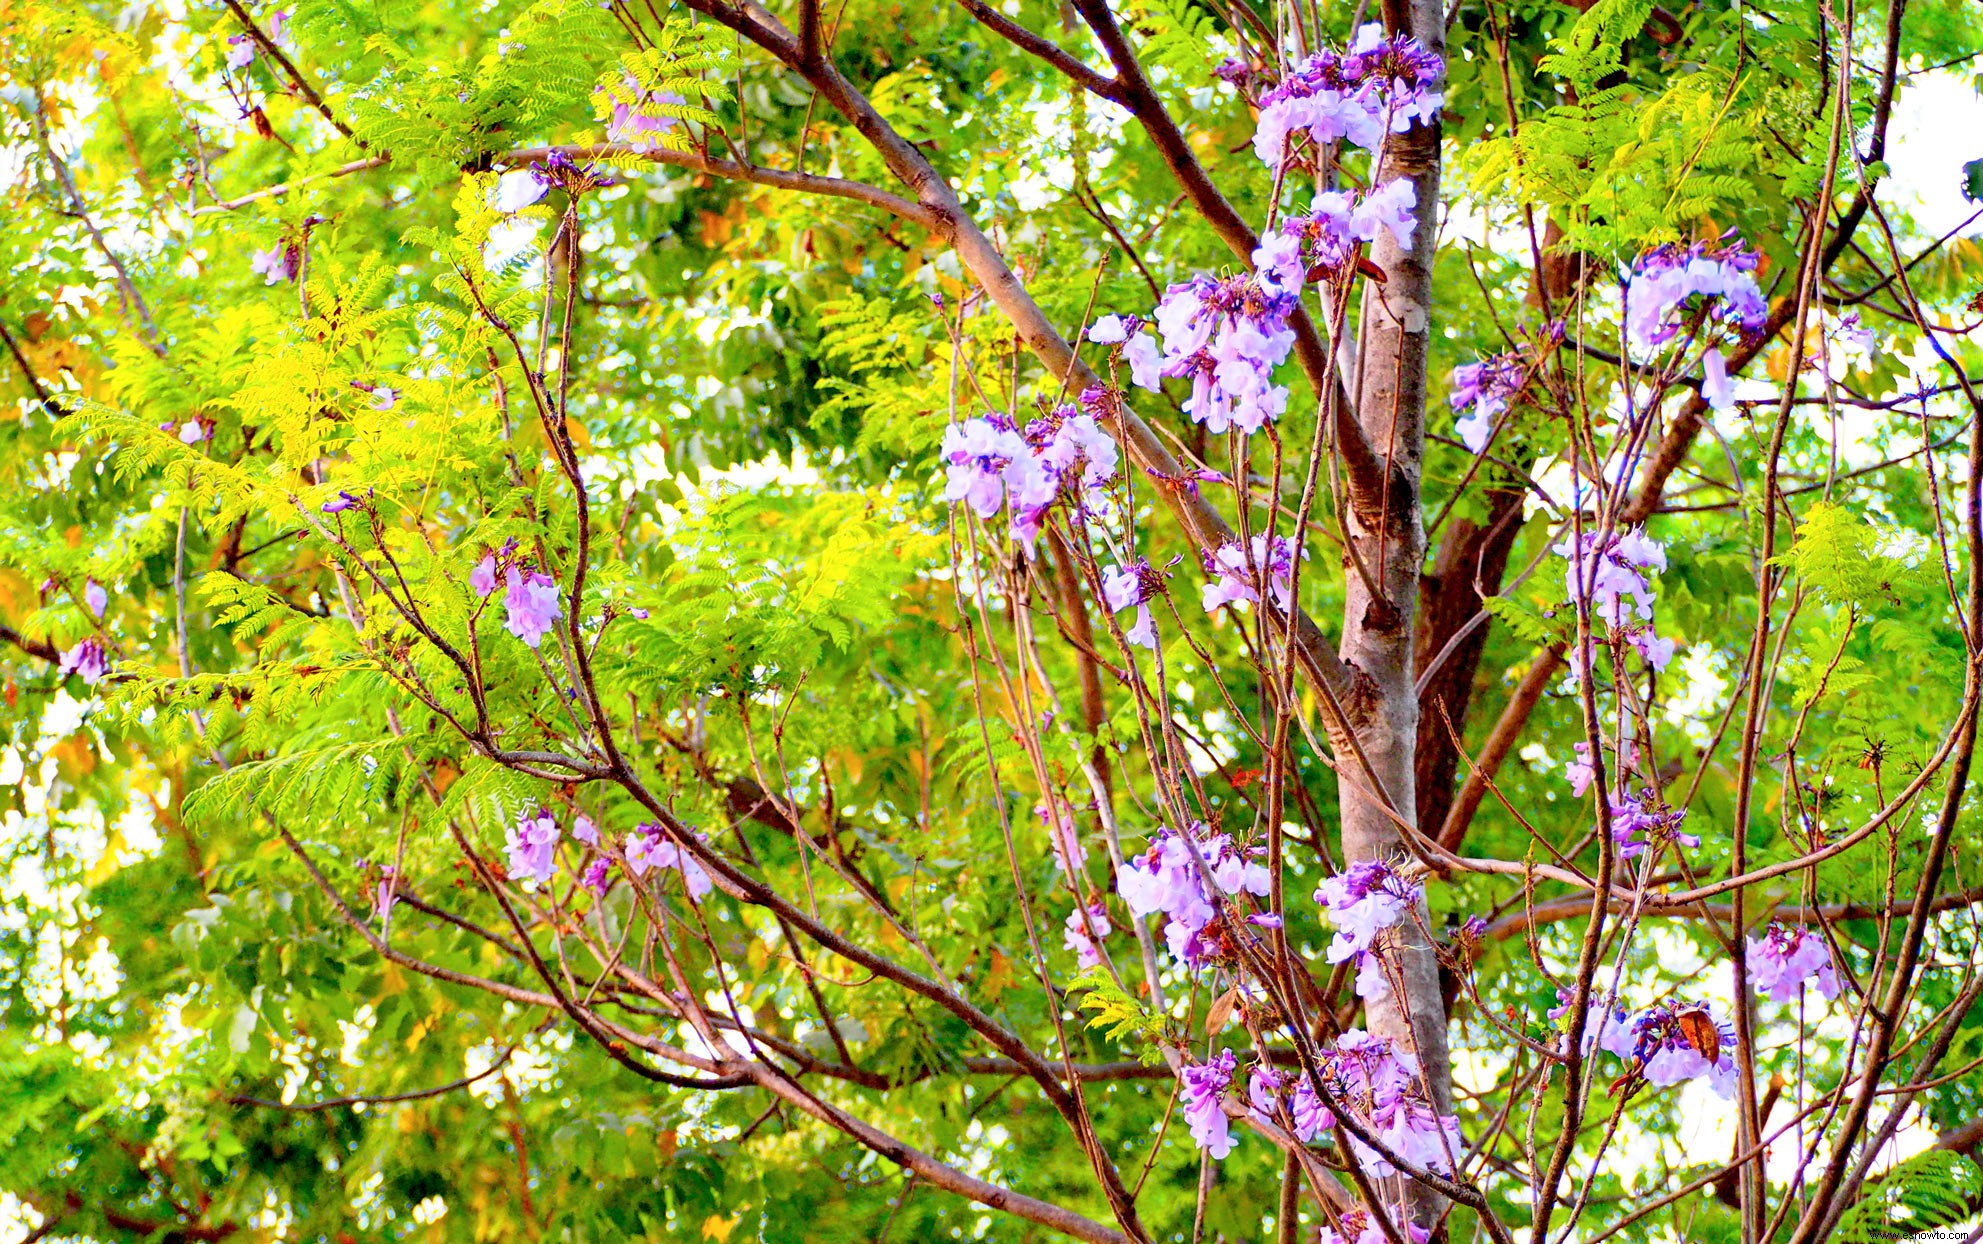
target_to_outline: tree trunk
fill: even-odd
[[[1404,838],[1391,812],[1408,824],[1417,824],[1415,773],[1419,711],[1415,692],[1414,621],[1425,540],[1420,494],[1432,263],[1436,244],[1439,192],[1439,130],[1419,125],[1387,139],[1374,185],[1407,176],[1417,189],[1418,224],[1408,253],[1386,231],[1373,247],[1372,257],[1387,279],[1366,282],[1360,315],[1361,359],[1356,376],[1356,413],[1369,444],[1388,464],[1383,505],[1353,507],[1349,534],[1363,569],[1348,565],[1341,656],[1354,680],[1348,711],[1360,747],[1393,803],[1389,811],[1351,775],[1341,784],[1342,850],[1348,861],[1404,858]],[[1436,955],[1420,924],[1427,917],[1422,908],[1415,920],[1398,925],[1399,946],[1394,961],[1403,988],[1365,1007],[1367,1028],[1417,1055],[1427,1089],[1441,1114],[1451,1110],[1450,1061]],[[1386,25],[1413,34],[1431,51],[1444,56],[1443,13],[1437,0],[1386,1]],[[1439,1208],[1436,1195],[1414,1195],[1413,1216],[1428,1225]],[[1346,761],[1345,776],[1359,772]]]

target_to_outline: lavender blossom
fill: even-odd
[[[1836,1000],[1841,988],[1830,951],[1823,937],[1811,929],[1793,929],[1772,921],[1761,939],[1748,939],[1749,970],[1758,987],[1774,1001],[1786,1003],[1796,1000],[1808,982],[1825,1001]]]
[[[291,244],[284,242],[265,250],[255,252],[251,258],[251,272],[264,275],[266,285],[273,285],[297,279],[301,252]]]
[[[947,429],[940,452],[947,469],[946,501],[965,501],[982,519],[992,518],[1009,499],[1016,510],[1049,504],[1056,488],[1023,436],[1000,414],[970,418]]]
[[[504,600],[506,612],[505,628],[532,649],[538,648],[544,635],[550,632],[561,612],[561,604],[557,582],[540,571],[525,572],[512,565],[506,577],[507,587]]]
[[[1189,1065],[1180,1070],[1181,1094],[1185,1117],[1196,1145],[1216,1160],[1223,1159],[1233,1148],[1234,1142],[1220,1097],[1230,1084],[1236,1065],[1236,1058],[1231,1050],[1222,1050],[1210,1063]]]
[[[1293,67],[1281,83],[1261,97],[1253,146],[1257,157],[1271,167],[1279,166],[1291,152],[1293,139],[1304,136],[1316,147],[1343,141],[1374,151],[1386,132],[1405,133],[1414,123],[1432,123],[1436,118],[1444,96],[1432,89],[1444,68],[1442,61],[1411,38],[1385,38],[1381,24],[1371,23],[1359,28],[1346,56],[1324,49]]]
[[[1215,948],[1203,935],[1220,913],[1200,871],[1199,856],[1221,895],[1236,895],[1242,892],[1264,897],[1271,891],[1271,879],[1267,869],[1234,847],[1227,835],[1206,835],[1202,825],[1195,827],[1196,846],[1164,829],[1144,854],[1128,861],[1117,874],[1117,890],[1134,918],[1160,913],[1167,917],[1165,935],[1170,954],[1188,967],[1197,968],[1213,956]]]
[[[92,637],[82,641],[62,656],[58,666],[58,677],[65,678],[72,674],[80,677],[86,686],[94,686],[108,673],[108,654],[99,639]]]
[[[1357,966],[1356,993],[1367,1001],[1386,997],[1391,992],[1375,945],[1384,931],[1407,918],[1424,897],[1424,885],[1403,879],[1390,865],[1377,859],[1355,862],[1342,872],[1325,879],[1315,891],[1314,900],[1325,908],[1337,932],[1327,954],[1329,963],[1355,962]]]
[[[1681,333],[1687,322],[1686,310],[1691,306],[1700,309],[1711,320],[1735,329],[1740,335],[1753,336],[1765,326],[1768,310],[1754,275],[1760,258],[1738,239],[1723,245],[1697,244],[1683,248],[1669,243],[1640,256],[1628,280],[1624,310],[1628,335],[1634,344],[1647,349],[1661,346]]]
[[[1105,903],[1097,902],[1085,908],[1085,921],[1083,909],[1078,908],[1071,912],[1064,925],[1064,947],[1076,954],[1079,966],[1084,969],[1099,965],[1102,961],[1097,942],[1108,937],[1112,930]]]
[[[1734,1097],[1737,1069],[1732,1056],[1736,1038],[1731,1022],[1720,1018],[1706,1003],[1662,1002],[1648,1008],[1631,1021],[1636,1042],[1635,1053],[1647,1082],[1664,1088],[1706,1075],[1713,1090],[1725,1100]],[[1714,1034],[1705,1050],[1696,1044],[1707,1030]]]
[[[657,824],[645,823],[636,828],[626,839],[624,852],[630,872],[637,878],[656,868],[676,870],[681,874],[689,897],[697,901],[710,891],[712,884],[709,874],[693,854],[683,850]]]
[[[1271,542],[1264,533],[1253,536],[1250,573],[1245,549],[1237,541],[1229,542],[1205,557],[1205,570],[1215,580],[1202,586],[1202,604],[1207,613],[1213,612],[1223,605],[1259,601],[1259,583],[1264,577],[1275,604],[1285,612],[1293,607],[1292,572],[1298,549],[1293,537],[1277,536]]]
[[[495,210],[506,215],[513,214],[540,201],[550,188],[550,184],[536,168],[514,168],[502,173],[498,179],[491,201]]]
[[[548,810],[540,808],[534,814],[525,812],[510,830],[506,843],[509,876],[514,880],[547,884],[556,873],[555,847],[560,837],[560,829]]]
[[[1112,613],[1135,607],[1136,613],[1133,623],[1123,634],[1128,643],[1154,650],[1158,646],[1153,619],[1148,603],[1152,594],[1156,572],[1144,561],[1140,560],[1127,567],[1114,567],[1104,572],[1102,578],[1103,597]]]
[[[86,581],[83,595],[85,604],[91,614],[101,619],[107,608],[108,596],[106,591],[95,579],[91,578]]]
[[[348,491],[340,490],[335,497],[323,504],[320,508],[324,514],[335,514],[344,512],[357,507],[361,504],[360,500]]]
[[[1250,435],[1284,412],[1289,391],[1273,382],[1272,373],[1287,357],[1295,340],[1287,320],[1298,305],[1298,298],[1271,278],[1244,276],[1221,281],[1202,275],[1170,288],[1154,313],[1162,343],[1162,375],[1191,380],[1193,392],[1183,405],[1184,412],[1216,434],[1233,428]]]

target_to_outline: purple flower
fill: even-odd
[[[681,873],[690,899],[699,899],[710,891],[712,883],[707,871],[693,855],[681,849],[657,823],[643,823],[626,838],[624,852],[630,872],[637,878],[656,868],[676,870]]]
[[[379,917],[382,923],[388,920],[391,912],[397,901],[397,873],[392,867],[384,867],[381,872],[381,878],[377,885],[373,899],[374,905],[374,914]]]
[[[1738,239],[1725,245],[1697,244],[1684,248],[1669,243],[1640,256],[1629,279],[1625,299],[1625,320],[1632,343],[1648,349],[1660,346],[1680,334],[1689,319],[1685,312],[1691,306],[1702,310],[1708,318],[1733,327],[1740,335],[1751,336],[1761,331],[1767,321],[1767,308],[1754,274],[1760,258]]]
[[[560,837],[560,830],[548,810],[540,808],[534,814],[525,812],[510,829],[506,842],[509,875],[514,880],[548,883],[556,873],[555,847]]]
[[[1627,596],[1640,619],[1651,621],[1655,595],[1645,577],[1646,572],[1664,572],[1667,564],[1663,545],[1646,537],[1642,529],[1635,528],[1622,533],[1585,532],[1580,541],[1568,537],[1552,550],[1568,562],[1565,579],[1571,601],[1584,599],[1587,580],[1593,614],[1615,626],[1627,625]]]
[[[1748,939],[1750,972],[1758,987],[1774,1001],[1786,1003],[1795,1000],[1808,982],[1825,1001],[1835,1000],[1840,992],[1840,985],[1830,951],[1822,936],[1810,929],[1793,929],[1772,921],[1761,939]]]
[[[86,606],[92,615],[101,618],[107,609],[108,597],[106,591],[94,578],[87,579],[83,595]]]
[[[609,860],[599,856],[588,863],[581,877],[581,884],[588,890],[596,895],[603,896],[610,887],[611,881],[610,874],[611,864]]]
[[[178,438],[181,443],[190,446],[201,443],[211,438],[213,424],[202,418],[196,417],[185,421],[179,425]]]
[[[506,629],[533,649],[538,647],[543,636],[551,630],[562,610],[557,583],[550,576],[537,571],[525,573],[512,565],[506,576],[507,588],[504,599],[506,611]]]
[[[1171,287],[1156,309],[1155,320],[1162,339],[1162,375],[1191,380],[1193,392],[1183,405],[1185,412],[1215,434],[1232,429],[1251,434],[1284,412],[1289,391],[1273,382],[1272,373],[1287,357],[1295,338],[1286,321],[1299,304],[1295,293],[1282,288],[1271,275],[1243,276],[1221,281],[1204,275]]]
[[[1127,340],[1122,349],[1122,357],[1131,369],[1132,384],[1150,391],[1156,391],[1161,388],[1162,360],[1156,339],[1148,333],[1139,333]]]
[[[290,19],[290,11],[280,8],[270,15],[266,23],[266,34],[271,43],[282,46],[287,44],[287,29]]]
[[[502,173],[498,179],[492,198],[492,204],[495,210],[506,215],[513,214],[538,202],[549,190],[550,184],[536,168],[515,168]]]
[[[1155,573],[1146,561],[1139,561],[1127,567],[1114,567],[1104,572],[1101,580],[1104,598],[1112,613],[1134,607],[1137,612],[1133,623],[1125,632],[1125,640],[1131,644],[1155,650],[1157,644],[1153,618],[1148,605]]]
[[[1465,1150],[1455,1117],[1439,1115],[1426,1094],[1416,1059],[1387,1040],[1356,1029],[1341,1034],[1334,1049],[1323,1056],[1323,1069],[1338,1100],[1355,1109],[1367,1126],[1391,1151],[1417,1167],[1450,1173],[1452,1160]],[[1373,1178],[1397,1173],[1392,1163],[1352,1134],[1349,1144],[1358,1163]]]
[[[1124,317],[1108,314],[1097,318],[1090,326],[1087,332],[1088,341],[1098,344],[1120,344],[1126,341],[1134,322],[1134,317],[1126,324]]]
[[[1180,1071],[1181,1097],[1191,1134],[1198,1147],[1215,1159],[1223,1159],[1235,1145],[1221,1102],[1221,1095],[1230,1084],[1236,1065],[1236,1058],[1231,1050],[1222,1050],[1210,1063],[1187,1065]]]
[[[1088,854],[1079,839],[1078,830],[1072,818],[1059,811],[1056,805],[1043,801],[1035,806],[1035,812],[1048,829],[1056,862],[1065,876],[1072,880],[1078,877]]]
[[[1581,797],[1585,794],[1595,776],[1595,769],[1588,742],[1580,741],[1574,744],[1577,758],[1566,767],[1565,776],[1571,786],[1574,795]]]
[[[389,411],[395,408],[399,395],[397,391],[389,387],[383,386],[377,386],[371,392],[368,404],[371,409],[379,411]]]
[[[324,503],[321,508],[322,512],[328,514],[341,513],[357,507],[361,504],[360,500],[347,491],[340,490],[336,497]]]
[[[1637,797],[1614,795],[1609,799],[1613,840],[1618,844],[1620,857],[1629,860],[1637,857],[1649,847],[1659,847],[1670,841],[1689,847],[1699,846],[1699,837],[1682,832],[1679,828],[1688,813],[1685,808],[1674,809],[1664,803],[1656,790],[1646,786]]]
[[[1410,38],[1386,39],[1381,24],[1369,23],[1358,30],[1347,55],[1324,49],[1292,68],[1282,82],[1260,99],[1260,114],[1253,143],[1256,156],[1270,166],[1277,166],[1291,153],[1291,140],[1304,135],[1316,146],[1345,141],[1374,151],[1386,131],[1402,133],[1418,122],[1434,122],[1444,97],[1432,88],[1444,68],[1441,60]]]
[[[1342,872],[1325,879],[1314,893],[1315,901],[1324,906],[1337,932],[1326,957],[1330,963],[1356,962],[1358,970],[1355,992],[1368,1001],[1385,997],[1391,992],[1375,945],[1383,932],[1407,917],[1424,896],[1424,885],[1403,879],[1384,861],[1370,860],[1353,863]]]
[[[1291,536],[1275,537],[1271,543],[1263,532],[1252,537],[1251,571],[1246,551],[1237,541],[1230,541],[1205,558],[1205,570],[1215,580],[1203,586],[1201,599],[1205,612],[1212,613],[1222,605],[1260,601],[1259,584],[1264,579],[1277,606],[1284,611],[1293,607],[1291,577],[1298,546]]]
[[[1251,1071],[1247,1096],[1255,1114],[1261,1118],[1276,1122],[1280,1121],[1279,1108],[1285,1105],[1295,1138],[1307,1144],[1336,1125],[1335,1115],[1322,1102],[1305,1075],[1295,1074],[1292,1091],[1288,1093],[1282,1075],[1262,1064]]]
[[[677,125],[677,118],[655,110],[658,105],[678,107],[684,104],[683,98],[673,92],[663,91],[650,96],[640,88],[639,82],[630,75],[624,77],[626,87],[634,96],[632,102],[615,100],[607,131],[609,141],[626,144],[637,152],[652,152],[664,148],[663,136]]]
[[[575,818],[572,833],[574,839],[582,843],[596,847],[599,842],[597,827],[591,819],[581,814]]]
[[[1341,1212],[1340,1217],[1347,1235],[1339,1233],[1326,1224],[1320,1230],[1317,1244],[1388,1244],[1388,1239],[1375,1215],[1361,1208]],[[1391,1214],[1392,1222],[1406,1233],[1408,1244],[1429,1244],[1430,1230],[1393,1210]]]
[[[1484,452],[1496,420],[1526,382],[1526,369],[1519,353],[1511,351],[1454,368],[1449,403],[1455,411],[1467,410],[1456,426],[1461,438],[1472,453]]]
[[[108,656],[100,641],[94,637],[85,639],[62,656],[58,669],[58,676],[65,678],[72,674],[79,676],[87,687],[96,685],[108,672]]]
[[[1076,482],[1083,503],[1100,503],[1097,493],[1114,477],[1119,459],[1119,451],[1114,441],[1102,429],[1094,417],[1073,406],[1061,406],[1049,415],[1028,424],[1024,438],[1036,454],[1040,466],[1056,484],[1071,479]]]
[[[1096,943],[1109,935],[1112,930],[1105,903],[1097,902],[1084,909],[1078,908],[1071,912],[1064,925],[1064,947],[1076,954],[1079,966],[1084,969],[1099,965],[1102,960]]]
[[[1647,1082],[1663,1088],[1706,1075],[1713,1090],[1724,1099],[1733,1098],[1737,1068],[1732,1056],[1736,1036],[1731,1023],[1718,1017],[1706,1003],[1663,1002],[1647,1008],[1631,1021],[1637,1055]],[[1706,1029],[1715,1034],[1707,1050],[1696,1044]]]
[[[1199,866],[1200,855],[1220,893],[1234,897],[1242,892],[1264,897],[1272,888],[1268,869],[1234,848],[1228,835],[1206,835],[1202,824],[1195,827],[1196,846],[1164,829],[1143,855],[1127,861],[1117,875],[1117,890],[1134,918],[1160,913],[1168,917],[1164,935],[1171,954],[1188,967],[1200,967],[1213,951],[1200,936],[1219,913]]]
[[[486,598],[495,591],[499,581],[496,553],[489,553],[478,563],[469,574],[469,584],[478,597]]]
[[[1732,413],[1736,408],[1732,381],[1727,372],[1724,356],[1719,348],[1710,348],[1703,357],[1703,371],[1702,396],[1716,412],[1724,414]]]
[[[296,280],[300,252],[289,243],[279,243],[267,250],[255,252],[251,259],[251,270],[255,273],[264,275],[266,286]]]
[[[947,429],[940,452],[947,469],[946,501],[967,503],[981,518],[988,519],[998,512],[1009,497],[1016,509],[1046,505],[1053,497],[1054,483],[1041,466],[1027,442],[1005,418],[995,414],[972,418]]]

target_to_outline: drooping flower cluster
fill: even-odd
[[[1220,912],[1199,868],[1200,856],[1220,894],[1234,897],[1242,892],[1263,897],[1271,891],[1268,869],[1234,847],[1228,835],[1205,835],[1203,825],[1194,827],[1195,844],[1167,830],[1161,831],[1144,854],[1128,861],[1117,874],[1117,891],[1135,918],[1161,913],[1167,917],[1165,936],[1170,953],[1188,967],[1197,968],[1218,952],[1217,943],[1206,934]]]
[[[1118,346],[1120,357],[1130,367],[1132,384],[1154,392],[1161,388],[1162,360],[1156,339],[1151,335],[1141,331],[1146,322],[1139,316],[1103,315],[1088,328],[1087,338],[1093,343]]]
[[[273,285],[296,280],[301,268],[301,249],[292,242],[280,242],[269,249],[255,252],[251,258],[251,271],[265,277],[265,285]]]
[[[1653,788],[1647,786],[1635,796],[1613,795],[1610,800],[1611,832],[1622,859],[1634,859],[1649,848],[1658,848],[1669,842],[1688,847],[1699,846],[1699,837],[1680,830],[1687,814],[1686,808],[1670,808]]]
[[[1315,145],[1344,141],[1374,150],[1386,132],[1404,133],[1416,122],[1432,123],[1444,99],[1434,87],[1444,66],[1439,58],[1410,37],[1387,38],[1381,24],[1371,22],[1358,29],[1346,55],[1323,49],[1292,68],[1280,83],[1261,97],[1253,145],[1256,155],[1271,167],[1280,165],[1296,148],[1290,140],[1305,135]]]
[[[1086,907],[1085,912],[1079,908],[1071,912],[1064,925],[1064,947],[1075,953],[1080,967],[1084,969],[1096,966],[1102,961],[1096,942],[1108,937],[1112,930],[1105,903],[1098,901]]]
[[[486,554],[469,575],[470,586],[479,597],[486,598],[494,593],[499,583],[505,587],[506,630],[533,649],[539,646],[544,635],[549,633],[562,612],[559,588],[555,579],[518,558],[516,541],[512,539],[499,550]]]
[[[642,823],[626,837],[624,853],[630,873],[636,878],[644,877],[651,869],[674,870],[680,872],[690,899],[700,899],[712,889],[712,880],[703,865],[691,853],[680,848],[657,823]]]
[[[1644,349],[1663,345],[1684,330],[1688,309],[1700,309],[1712,320],[1750,336],[1763,329],[1769,310],[1754,275],[1760,258],[1739,240],[1723,245],[1697,243],[1686,248],[1667,243],[1639,257],[1628,282],[1625,301],[1626,328],[1631,341]]]
[[[629,74],[624,78],[628,98],[614,97],[606,131],[609,141],[626,144],[636,151],[650,153],[665,147],[664,136],[677,125],[677,119],[663,111],[666,106],[680,106],[685,102],[680,95],[667,91],[649,93]]]
[[[556,873],[556,847],[562,835],[558,825],[548,810],[541,808],[534,813],[524,812],[510,829],[506,843],[508,872],[511,880],[548,883]]]
[[[1298,295],[1274,281],[1249,274],[1220,280],[1204,274],[1171,286],[1154,312],[1162,346],[1162,376],[1191,380],[1192,393],[1182,406],[1186,414],[1215,434],[1234,429],[1250,435],[1285,411],[1288,389],[1273,382],[1272,373],[1288,356],[1296,338],[1287,322],[1298,305]]]
[[[1449,403],[1455,412],[1465,411],[1455,425],[1461,440],[1472,453],[1479,454],[1486,448],[1495,421],[1525,384],[1528,372],[1526,361],[1520,351],[1509,351],[1454,368]]]
[[[72,674],[79,676],[86,686],[94,686],[107,674],[109,665],[107,652],[99,640],[92,637],[85,639],[63,655],[58,666],[58,676],[65,678]]]
[[[1779,1002],[1794,1002],[1808,982],[1825,1001],[1836,1000],[1841,988],[1829,948],[1821,935],[1811,929],[1793,929],[1772,921],[1761,939],[1748,939],[1748,968],[1757,986],[1770,998]]]
[[[1323,1103],[1306,1076],[1298,1072],[1287,1077],[1266,1065],[1258,1065],[1250,1073],[1248,1095],[1254,1114],[1262,1119],[1280,1124],[1283,1120],[1282,1109],[1296,1139],[1308,1144],[1335,1126],[1335,1116]]]
[[[1124,632],[1124,639],[1131,644],[1155,650],[1157,643],[1154,622],[1148,602],[1156,592],[1159,581],[1157,573],[1146,561],[1139,560],[1128,567],[1113,567],[1103,572],[1101,580],[1104,598],[1112,613],[1133,607],[1136,611],[1133,622]]]
[[[1073,405],[1063,405],[1029,422],[1023,434],[1003,415],[996,412],[968,419],[947,429],[940,452],[947,474],[945,499],[969,505],[981,518],[989,519],[1010,503],[1015,532],[1031,543],[1048,508],[1058,497],[1064,484],[1074,484],[1076,504],[1092,511],[1106,506],[1105,488],[1116,472],[1120,450],[1092,415]]]
[[[1325,191],[1314,196],[1309,214],[1290,216],[1253,251],[1252,260],[1257,270],[1281,289],[1298,293],[1305,282],[1335,280],[1355,270],[1359,244],[1374,242],[1387,229],[1401,249],[1409,253],[1416,226],[1416,188],[1412,182],[1399,177],[1369,192]]]
[[[1215,1159],[1222,1159],[1233,1149],[1234,1141],[1220,1098],[1230,1085],[1236,1065],[1236,1056],[1229,1050],[1222,1050],[1210,1063],[1187,1065],[1180,1071],[1182,1111],[1196,1145]]]
[[[1665,546],[1647,537],[1641,528],[1618,533],[1587,532],[1579,539],[1569,536],[1552,550],[1567,561],[1565,580],[1571,602],[1589,597],[1593,616],[1608,623],[1613,637],[1629,644],[1653,670],[1664,670],[1676,649],[1673,640],[1659,638],[1651,623],[1656,596],[1646,575],[1666,570]],[[1581,677],[1582,669],[1589,661],[1589,652],[1572,660],[1572,677]]]
[[[1407,1051],[1396,1048],[1391,1040],[1354,1029],[1340,1035],[1334,1048],[1320,1057],[1324,1079],[1337,1100],[1357,1113],[1377,1140],[1398,1157],[1421,1169],[1449,1174],[1464,1147],[1456,1116],[1439,1114],[1427,1095],[1416,1058]],[[1349,1144],[1358,1163],[1373,1179],[1396,1173],[1397,1168],[1385,1157],[1352,1133]]]
[[[1246,548],[1235,541],[1229,541],[1213,553],[1204,555],[1205,571],[1215,579],[1202,587],[1202,601],[1205,611],[1209,613],[1226,604],[1260,601],[1259,586],[1264,580],[1276,606],[1285,611],[1293,607],[1292,575],[1295,558],[1303,554],[1292,537],[1280,536],[1270,540],[1264,533],[1253,536],[1250,567]]]
[[[1379,859],[1351,863],[1345,870],[1324,880],[1314,893],[1315,901],[1324,906],[1337,931],[1326,956],[1331,964],[1354,962],[1357,967],[1356,993],[1368,1001],[1386,997],[1390,991],[1376,943],[1385,930],[1408,918],[1416,905],[1424,899],[1424,886],[1400,876],[1390,865]]]
[[[1048,831],[1056,863],[1067,878],[1078,883],[1088,853],[1079,838],[1078,828],[1074,820],[1053,801],[1036,804],[1035,812]]]
[[[1721,244],[1663,245],[1639,257],[1627,284],[1625,314],[1628,336],[1635,345],[1648,350],[1662,346],[1683,331],[1695,310],[1703,315],[1702,324],[1716,323],[1746,338],[1762,332],[1769,312],[1754,274],[1760,258],[1738,239],[1730,242],[1725,234]],[[1715,410],[1726,413],[1735,410],[1733,387],[1721,348],[1712,344],[1703,357],[1702,395]]]

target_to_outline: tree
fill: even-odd
[[[1983,634],[1974,242],[1903,212],[1885,165],[1898,92],[1983,52],[1955,3],[1665,9],[1651,3],[1119,4],[498,4],[477,12],[318,2],[260,11],[232,1],[194,13],[37,3],[2,9],[13,180],[0,316],[11,368],[0,551],[10,787],[0,1182],[36,1238],[1027,1239],[1875,1239],[1962,1221],[1976,1211],[1977,898],[1964,873]]]

